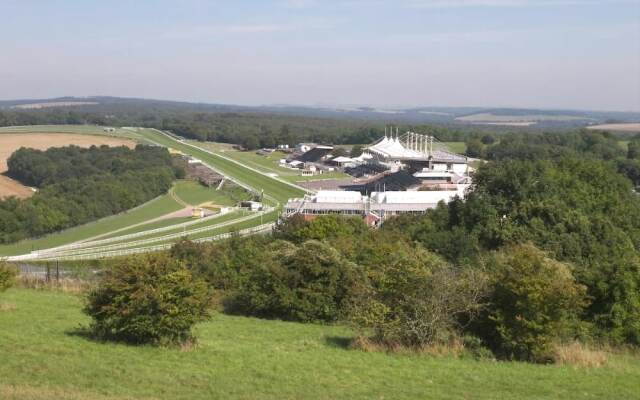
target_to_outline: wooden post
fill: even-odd
[[[56,282],[60,281],[59,280],[59,260],[56,260]]]
[[[50,278],[50,269],[49,262],[47,262],[46,265],[46,282],[49,282]]]

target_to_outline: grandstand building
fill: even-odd
[[[466,175],[470,172],[467,157],[449,151],[432,136],[424,135],[412,132],[407,132],[400,137],[396,130],[396,135],[386,136],[364,149],[366,153],[371,155],[373,161],[388,166],[391,170],[406,167],[416,171],[450,171],[462,175]]]
[[[402,214],[423,214],[428,210],[436,207],[440,201],[447,203],[457,197],[464,198],[468,185],[458,185],[457,190],[419,191],[397,191],[375,192],[368,196],[356,191],[320,191],[314,195],[291,199],[285,204],[285,216],[300,214],[309,220],[319,215],[339,214],[349,216],[362,216],[370,225],[377,225],[389,217]]]
[[[392,131],[385,132],[385,137],[366,147],[359,160],[343,158],[334,160],[335,164],[344,161],[345,171],[355,178],[351,184],[341,186],[345,191],[320,191],[314,195],[291,199],[285,204],[285,215],[301,214],[307,218],[313,218],[318,215],[334,214],[362,216],[368,224],[375,225],[382,223],[386,218],[401,214],[421,214],[437,206],[440,201],[447,203],[456,198],[464,198],[471,184],[470,169],[467,157],[448,151],[445,146],[438,144],[433,137],[408,131],[400,137],[396,129],[395,136]]]

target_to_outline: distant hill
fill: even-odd
[[[48,99],[28,99],[0,101],[0,110],[48,110],[61,108],[81,112],[124,112],[128,110],[141,111],[145,109],[179,112],[230,113],[252,113],[285,115],[305,117],[360,120],[379,123],[422,124],[430,123],[459,126],[477,126],[481,125],[538,128],[568,128],[609,123],[627,123],[640,122],[640,112],[621,112],[508,108],[464,107],[423,107],[401,108],[348,107],[276,105],[254,106],[184,102],[150,99],[95,96],[93,97],[64,97]]]

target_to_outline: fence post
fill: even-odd
[[[56,282],[59,282],[59,260],[56,260]]]
[[[49,262],[47,262],[46,265],[46,282],[49,282],[50,280],[50,269]]]

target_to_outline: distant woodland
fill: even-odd
[[[195,105],[191,107],[150,106],[146,103],[133,103],[128,105],[97,105],[74,108],[56,108],[33,110],[0,109],[0,126],[36,125],[41,124],[86,124],[106,126],[138,126],[166,130],[191,139],[222,142],[240,145],[250,150],[262,147],[273,147],[279,144],[294,145],[301,142],[313,142],[331,144],[360,144],[371,143],[384,135],[384,123],[377,121],[341,118],[327,118],[276,113],[238,112],[202,110]],[[407,129],[434,135],[441,141],[465,141],[481,128],[397,124],[401,132]]]

